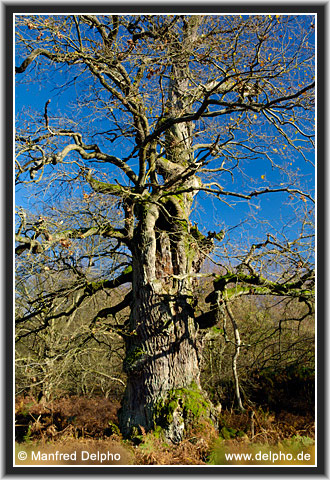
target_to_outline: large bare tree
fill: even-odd
[[[130,259],[128,267],[118,271],[118,277],[98,282],[87,281],[82,295],[92,295],[100,289],[112,289],[129,282],[132,290],[119,305],[99,312],[100,320],[129,305],[130,320],[121,330],[125,340],[127,385],[120,417],[122,433],[129,436],[141,426],[149,430],[161,424],[172,441],[180,441],[190,419],[184,401],[189,391],[201,394],[198,330],[214,326],[221,315],[230,314],[229,298],[244,294],[273,295],[298,298],[308,306],[313,293],[313,258],[309,243],[313,228],[308,218],[313,206],[311,191],[299,186],[300,172],[290,164],[312,162],[314,113],[314,20],[312,16],[248,15],[213,16],[177,15],[89,15],[24,15],[16,17],[17,59],[17,91],[21,82],[52,84],[57,95],[70,90],[71,103],[64,112],[53,111],[52,95],[37,115],[26,107],[17,122],[16,183],[25,186],[34,185],[34,195],[48,188],[49,195],[60,195],[61,189],[76,187],[76,195],[96,195],[104,200],[116,198],[122,219],[110,220],[104,209],[89,215],[85,225],[76,220],[64,229],[58,220],[56,228],[42,218],[27,226],[22,210],[16,238],[18,255],[42,254],[94,236],[111,240]],[[262,242],[248,244],[232,264],[222,261],[219,275],[214,276],[214,291],[206,298],[210,310],[198,315],[196,305],[196,288],[204,260],[212,257],[215,244],[224,240],[226,229],[216,232],[202,233],[192,221],[192,211],[199,195],[215,198],[220,207],[235,202],[250,202],[273,194],[275,209],[277,199],[285,199],[305,213],[296,238],[278,237],[269,231]],[[255,165],[262,161],[274,172],[267,177],[254,172]]]

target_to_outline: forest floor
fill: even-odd
[[[152,432],[146,433],[141,429],[141,434],[134,442],[122,439],[117,424],[118,401],[100,397],[67,396],[48,403],[39,403],[32,397],[17,397],[15,406],[16,420],[15,465],[188,465],[315,465],[314,417],[310,414],[301,415],[283,411],[276,413],[257,408],[243,413],[225,409],[219,416],[220,431],[201,425],[192,429],[187,438],[178,445],[169,444]]]

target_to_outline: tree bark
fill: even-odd
[[[189,188],[199,182],[194,173],[190,176],[185,175],[186,167],[193,162],[192,147],[192,124],[187,122],[174,125],[165,132],[166,159],[159,159],[156,165],[157,172],[168,186],[170,194],[157,202],[136,206],[135,213],[137,221],[131,245],[133,263],[132,298],[130,321],[130,334],[126,340],[126,356],[124,367],[128,377],[126,391],[120,415],[121,430],[125,437],[139,433],[139,426],[147,431],[161,426],[167,437],[175,443],[182,439],[192,417],[193,405],[199,404],[193,414],[206,412],[208,407],[201,391],[197,333],[198,327],[194,313],[194,284],[193,275],[200,270],[206,249],[210,250],[211,242],[198,232],[192,229],[189,220],[194,193],[175,193],[181,190]],[[198,17],[191,17],[190,23],[186,25],[186,41],[183,41],[182,50],[173,65],[168,97],[168,117],[175,117],[190,107],[184,101],[188,85],[187,69],[190,45],[197,35]],[[189,391],[194,398],[192,403]]]
[[[149,431],[165,421],[158,407],[168,394],[182,388],[200,388],[200,380],[197,333],[197,326],[194,316],[194,302],[192,274],[200,264],[200,253],[198,248],[194,248],[191,241],[192,237],[187,228],[177,232],[173,226],[172,231],[162,230],[159,209],[149,204],[140,215],[141,219],[132,243],[133,267],[133,276],[132,285],[133,299],[130,318],[130,334],[126,340],[126,356],[124,367],[128,376],[126,393],[120,415],[122,433],[126,436],[132,435],[140,426]],[[167,425],[167,435],[174,441],[180,441],[185,429],[184,418],[179,419],[176,426]]]

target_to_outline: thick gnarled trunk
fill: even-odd
[[[182,412],[172,416],[170,421],[164,420],[164,414],[158,406],[165,404],[168,396],[179,389],[194,387],[200,389],[197,326],[194,315],[193,274],[200,266],[200,251],[192,245],[192,236],[186,226],[169,231],[161,230],[159,222],[160,216],[158,208],[149,204],[141,218],[132,244],[133,264],[133,299],[130,318],[130,334],[126,340],[126,357],[124,365],[128,378],[126,391],[120,415],[121,432],[126,436],[135,435],[141,426],[147,431],[159,425],[163,426],[168,438],[175,442],[181,441],[185,428],[185,419]],[[187,206],[191,198],[185,198]]]
[[[137,222],[131,246],[133,262],[133,293],[130,320],[130,334],[126,340],[126,356],[124,367],[128,375],[126,391],[120,415],[121,430],[125,436],[139,432],[139,427],[149,430],[159,425],[163,427],[167,437],[176,443],[182,439],[188,420],[183,398],[192,386],[195,393],[200,391],[200,373],[198,352],[197,327],[194,312],[195,301],[193,289],[194,275],[200,268],[203,258],[203,252],[197,244],[200,239],[192,234],[189,220],[193,199],[199,186],[199,181],[192,166],[194,159],[192,144],[192,122],[175,123],[165,133],[165,159],[158,155],[155,165],[156,173],[162,177],[167,196],[149,198],[149,202],[135,210]],[[168,94],[167,110],[169,118],[176,118],[190,109],[187,93],[189,52],[196,37],[200,18],[193,15],[184,25],[184,37],[180,48],[176,48]]]
[[[191,308],[187,300],[181,296],[168,300],[169,293],[160,293],[159,285],[150,285],[140,288],[139,297],[131,312],[136,328],[131,337],[127,342],[127,354],[124,365],[128,378],[126,391],[121,414],[121,428],[124,435],[134,434],[141,426],[147,430],[153,429],[165,419],[158,417],[157,405],[166,398],[169,392],[175,390],[195,384],[199,385],[199,365],[196,341],[196,330]],[[179,442],[182,431],[180,426],[179,432],[175,431],[171,439]]]

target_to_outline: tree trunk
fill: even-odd
[[[200,388],[200,377],[197,332],[197,326],[194,314],[193,274],[200,268],[202,255],[197,237],[192,234],[188,224],[183,224],[172,217],[172,226],[165,222],[157,206],[149,204],[140,214],[140,219],[132,245],[133,265],[133,299],[130,318],[130,334],[126,340],[126,356],[124,367],[128,376],[126,391],[120,415],[121,432],[126,436],[135,435],[141,426],[147,431],[161,425],[169,439],[176,443],[182,439],[189,417],[179,391],[187,397],[188,391],[192,390],[195,397]],[[206,408],[205,401],[202,396],[197,401],[200,407]],[[182,203],[191,206],[191,198],[187,194]]]
[[[130,320],[130,335],[126,341],[126,356],[124,367],[128,375],[126,391],[120,415],[121,428],[124,435],[131,435],[139,431],[139,426],[147,430],[161,426],[169,439],[178,443],[182,438],[192,415],[200,414],[208,408],[200,388],[200,372],[198,351],[197,328],[194,312],[195,302],[193,288],[194,282],[193,275],[200,269],[205,253],[211,242],[190,226],[189,219],[194,195],[198,192],[178,193],[183,189],[199,186],[199,181],[190,168],[193,162],[192,143],[192,124],[183,122],[174,125],[165,132],[166,159],[158,157],[155,168],[172,194],[157,202],[149,202],[135,210],[135,215],[138,220],[131,248],[133,260],[133,297]],[[185,25],[185,37],[180,48],[176,47],[168,95],[167,110],[170,119],[181,115],[190,108],[187,102],[189,52],[197,35],[199,17],[193,15]]]
[[[199,387],[199,365],[196,341],[196,330],[192,313],[192,309],[184,295],[176,296],[165,289],[159,284],[151,282],[147,285],[140,285],[138,297],[132,311],[131,320],[136,326],[135,330],[127,342],[127,355],[125,361],[125,369],[128,375],[126,391],[121,413],[121,426],[124,436],[134,434],[141,425],[146,431],[153,429],[158,425],[164,427],[169,438],[174,441],[180,441],[185,427],[182,419],[178,420],[177,425],[173,425],[165,417],[160,408],[168,397],[169,392],[173,392],[184,387],[189,388],[194,384]]]

